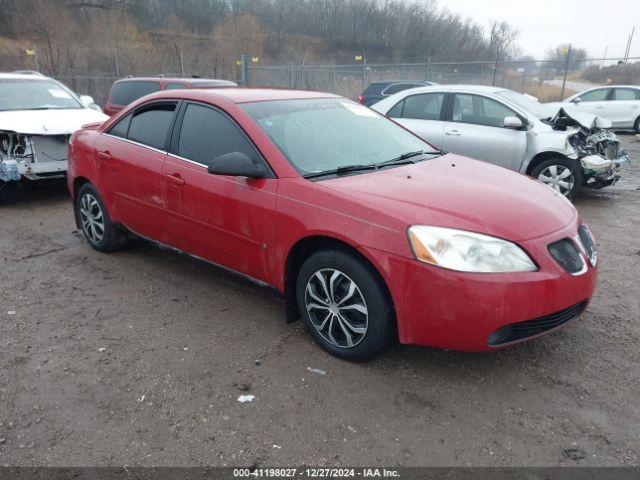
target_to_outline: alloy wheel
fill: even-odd
[[[323,269],[315,272],[307,282],[305,293],[305,305],[313,326],[324,339],[334,345],[341,348],[351,348],[359,344],[364,338],[367,332],[369,316],[365,299],[356,283],[347,275],[337,269]]]
[[[546,184],[565,196],[570,196],[573,189],[575,181],[573,173],[570,168],[562,165],[550,165],[541,172],[537,179]]]
[[[91,193],[85,193],[80,200],[80,217],[83,230],[88,239],[94,244],[100,244],[104,238],[105,226],[104,214],[96,198]]]

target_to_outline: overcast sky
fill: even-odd
[[[538,58],[544,57],[548,48],[564,43],[572,43],[575,47],[585,48],[591,57],[602,57],[605,47],[609,46],[607,56],[623,57],[628,37],[634,24],[636,28],[630,56],[640,56],[640,0],[439,0],[440,6],[473,19],[485,27],[493,19],[505,20],[519,30],[518,43],[525,53]]]

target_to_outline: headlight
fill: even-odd
[[[439,227],[417,225],[409,228],[408,233],[411,246],[416,258],[420,261],[445,268],[459,271],[489,273],[535,271],[537,267],[525,252],[515,244],[495,237],[466,231]]]

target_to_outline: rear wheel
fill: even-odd
[[[75,203],[75,209],[78,220],[86,239],[93,248],[102,252],[110,252],[118,250],[122,248],[126,242],[126,234],[122,232],[112,223],[107,211],[100,197],[94,187],[90,184],[86,182],[79,190],[76,196]]]
[[[578,163],[567,158],[558,157],[543,161],[534,167],[531,173],[533,177],[546,184],[568,198],[573,198],[579,189],[582,183],[582,172]]]
[[[634,130],[636,134],[640,134],[640,117],[638,117],[634,125]]]
[[[386,290],[381,280],[373,268],[354,255],[340,250],[331,249],[316,252],[305,261],[298,275],[296,289],[298,307],[306,327],[315,340],[326,350],[337,357],[353,361],[363,361],[371,359],[383,350],[392,341],[395,322],[394,311]]]

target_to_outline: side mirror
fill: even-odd
[[[208,167],[208,172],[211,174],[244,177],[255,179],[264,178],[266,174],[266,170],[263,165],[255,163],[245,154],[238,152],[231,152],[220,156],[211,161]]]
[[[513,129],[518,129],[523,127],[523,123],[521,119],[517,117],[513,116],[507,116],[509,117],[505,117],[503,123],[503,127]]]
[[[581,101],[580,97],[577,97],[573,99],[572,98],[571,103],[577,104],[581,102]]]
[[[95,104],[93,97],[86,95],[82,95],[78,97],[82,105],[87,108],[91,108],[91,106]]]

